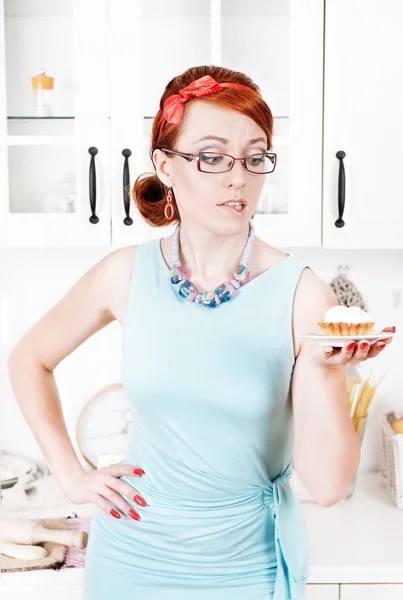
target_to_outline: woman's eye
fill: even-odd
[[[223,156],[221,155],[210,155],[202,154],[201,156],[201,160],[209,164],[218,164],[223,158]]]
[[[251,165],[255,166],[259,164],[264,161],[264,156],[262,155],[260,156],[253,156],[248,158],[248,163]]]

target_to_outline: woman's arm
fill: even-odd
[[[292,396],[294,419],[294,466],[299,478],[310,494],[322,506],[330,506],[340,501],[347,495],[352,480],[359,466],[360,460],[360,444],[350,416],[344,365],[325,367],[314,359],[310,340],[300,340],[292,381]],[[316,322],[322,320],[327,309],[338,304],[337,299],[331,288],[321,279],[309,270],[304,270],[295,294],[294,311],[294,328],[295,336],[304,333],[321,331]]]
[[[92,335],[113,321],[120,310],[123,302],[127,302],[127,293],[130,287],[130,280],[136,247],[129,247],[117,250],[106,256],[81,277],[58,303],[54,306],[36,323],[30,328],[12,350],[8,362],[8,370],[13,390],[23,415],[33,434],[52,472],[56,479],[83,469],[70,441],[63,416],[59,393],[54,376],[54,370],[59,363]]]

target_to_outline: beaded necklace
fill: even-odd
[[[182,267],[179,258],[179,236],[180,224],[178,223],[174,232],[171,253],[171,261],[170,280],[180,297],[190,302],[198,303],[210,308],[216,308],[219,304],[227,302],[235,297],[238,288],[248,282],[251,274],[248,268],[250,260],[251,248],[255,233],[255,228],[251,219],[249,222],[249,235],[242,256],[240,263],[236,268],[233,274],[233,279],[220,285],[213,291],[199,291],[196,285],[192,283],[189,279],[186,269]]]

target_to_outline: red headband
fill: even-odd
[[[186,87],[179,90],[179,94],[169,96],[164,102],[161,124],[159,129],[158,138],[161,135],[165,122],[176,124],[180,123],[183,117],[184,111],[184,106],[187,101],[194,97],[200,97],[221,91],[226,87],[243,88],[251,90],[251,88],[242,84],[234,83],[217,83],[211,76],[207,75],[196,80]]]

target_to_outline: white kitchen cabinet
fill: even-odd
[[[55,597],[58,600],[82,600],[82,586],[74,585],[53,585],[23,586],[7,586],[1,587],[2,600],[30,600],[54,600]]]
[[[319,584],[308,584],[306,587],[306,600],[339,600],[339,585],[335,584],[334,585],[330,584],[321,585]]]
[[[102,245],[110,243],[109,139],[108,99],[107,0],[67,0],[31,2],[0,0],[0,244],[8,246],[33,245]],[[54,90],[40,93],[52,95],[50,113],[36,108],[30,79],[39,73],[42,67],[47,76],[54,77]]]
[[[340,600],[402,600],[403,596],[403,585],[397,584],[342,584],[340,587]]]
[[[323,246],[327,248],[403,248],[403,188],[401,142],[403,134],[403,114],[401,104],[403,93],[403,79],[398,75],[403,69],[403,38],[401,34],[401,24],[403,17],[403,5],[395,0],[387,0],[381,5],[375,0],[326,0],[325,48],[324,125],[324,149]],[[339,222],[339,187],[340,191],[340,204],[344,203],[343,215]],[[342,163],[344,167],[345,193],[343,197],[343,187]]]
[[[125,245],[159,235],[165,235],[165,231],[148,227],[131,207],[133,225],[125,225],[122,192],[123,149],[130,150],[129,164],[131,181],[142,172],[154,170],[148,154],[153,115],[158,111],[160,98],[167,83],[190,66],[213,64],[245,72],[257,83],[274,116],[273,151],[279,155],[275,173],[267,175],[255,220],[257,234],[273,245],[294,246],[320,246],[321,239],[321,161],[323,38],[323,3],[319,0],[310,0],[303,5],[295,0],[252,0],[246,3],[242,0],[169,0],[156,0],[134,3],[130,0],[119,0],[110,4],[111,141],[113,182],[112,191],[112,242],[117,245]],[[133,23],[140,23],[133,34]],[[170,60],[164,60],[168,51]]]
[[[247,72],[259,86],[274,115],[273,151],[278,153],[277,169],[266,177],[255,220],[257,234],[276,246],[318,246],[321,240],[322,83],[323,61],[323,1],[307,0],[303,6],[296,0],[192,0],[62,0],[27,3],[22,0],[0,0],[0,157],[0,245],[126,245],[169,234],[173,228],[153,228],[145,223],[127,194],[137,175],[154,169],[149,157],[150,131],[166,83],[192,65],[213,64]],[[51,118],[35,116],[30,78],[42,69],[55,79]],[[70,212],[66,212],[65,198],[68,193]],[[75,183],[75,206],[70,189]],[[90,148],[95,148],[91,170]]]

